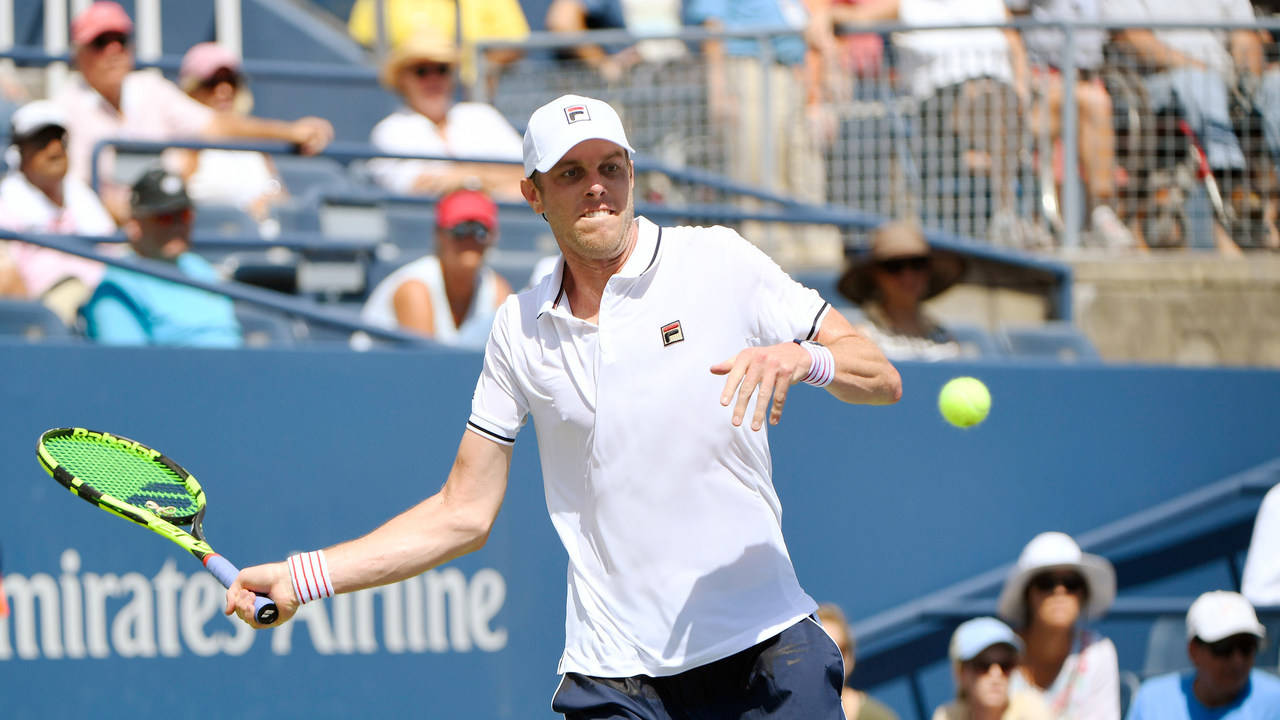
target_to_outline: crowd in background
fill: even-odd
[[[850,139],[839,109],[869,93],[883,104],[886,87],[905,104],[906,146],[877,179],[894,221],[870,236],[869,251],[849,261],[840,284],[846,300],[863,306],[865,328],[901,357],[940,359],[958,354],[947,329],[919,305],[958,281],[959,259],[928,249],[920,225],[947,227],[1009,247],[1049,249],[1061,230],[1063,69],[1077,70],[1078,154],[1087,243],[1119,250],[1209,244],[1230,255],[1249,247],[1280,247],[1275,225],[1280,201],[1280,74],[1273,37],[1264,30],[1080,29],[1069,50],[1058,30],[999,27],[1023,15],[1041,22],[1250,21],[1258,15],[1246,0],[1161,4],[1140,0],[984,0],[789,0],[717,1],[555,0],[543,20],[552,32],[623,28],[641,41],[620,45],[567,43],[556,60],[567,82],[603,82],[605,89],[657,84],[695,67],[705,103],[706,146],[718,148],[711,166],[729,178],[815,207],[842,202],[830,189],[833,167],[864,149]],[[129,223],[136,166],[117,168],[109,150],[91,168],[93,146],[110,136],[147,140],[285,140],[305,155],[323,151],[334,131],[322,117],[281,121],[252,116],[253,97],[238,56],[213,42],[198,43],[185,54],[175,84],[154,71],[135,70],[133,22],[117,3],[97,1],[72,20],[74,75],[48,100],[35,100],[11,117],[9,172],[0,188],[0,226],[22,231],[108,236]],[[526,52],[518,48],[488,48],[482,77],[469,48],[476,43],[527,38],[531,26],[516,0],[378,3],[362,0],[351,7],[348,26],[353,39],[379,49],[379,80],[403,104],[369,130],[369,143],[378,151],[464,160],[381,159],[368,162],[367,176],[386,191],[436,201],[460,187],[518,203],[520,133],[501,109]],[[294,199],[270,155],[210,149],[166,152],[161,165],[182,180],[196,212],[208,205],[242,209],[269,236],[279,231],[276,213]],[[84,328],[80,308],[93,291],[102,267],[58,253],[10,241],[0,248],[0,294],[44,300],[64,321]],[[743,233],[782,264],[840,268],[848,239],[833,225],[752,220],[765,202],[740,197]],[[1202,155],[1196,184],[1177,168],[1157,167],[1127,145],[1120,117],[1134,117],[1135,96],[1154,119],[1185,121],[1163,129]],[[646,130],[664,122],[679,131],[679,118],[653,119],[651,104],[622,92],[618,102],[642,153],[659,157],[678,142]],[[658,37],[688,27],[730,32],[793,29],[770,39],[765,63],[757,39],[739,36],[688,43]],[[1185,206],[1200,185],[1216,205],[1210,232],[1196,234]],[[477,275],[444,271],[438,292],[469,303]],[[911,25],[991,24],[992,27],[911,31]],[[23,92],[7,74],[0,92],[11,100]],[[884,35],[867,29],[888,21],[907,28]],[[954,200],[956,182],[973,184],[966,199]],[[1024,165],[1046,169],[1030,185]],[[466,99],[479,87],[493,102]],[[977,224],[955,226],[957,212]],[[420,249],[434,245],[427,228]],[[556,88],[555,72],[541,86]]]

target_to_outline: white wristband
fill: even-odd
[[[809,353],[811,361],[811,366],[807,375],[803,378],[801,382],[819,387],[825,387],[833,381],[835,376],[835,364],[833,355],[829,349],[818,343],[810,341],[801,341],[794,341]]]
[[[288,564],[295,592],[301,604],[333,596],[334,592],[323,550],[297,554],[289,557]]]

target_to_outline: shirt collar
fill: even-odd
[[[636,278],[642,275],[655,265],[660,247],[661,227],[643,217],[637,216],[635,220],[637,227],[637,237],[635,246],[627,260],[613,277]],[[538,301],[538,316],[553,309],[560,302],[563,289],[565,263],[562,257],[552,273],[539,284],[536,290]]]

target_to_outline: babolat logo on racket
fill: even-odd
[[[564,108],[564,112],[568,123],[572,124],[579,121],[589,121],[591,118],[588,109],[583,105],[573,105]]]
[[[662,326],[660,329],[664,346],[669,346],[673,344],[684,340],[681,325],[679,321],[675,321]]]
[[[160,452],[143,446],[134,441],[121,438],[102,432],[97,432],[81,428],[73,428],[72,437],[81,437],[94,438],[128,451],[150,460],[160,456]]]

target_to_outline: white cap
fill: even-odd
[[[1040,572],[1057,569],[1068,569],[1078,571],[1084,579],[1088,588],[1088,597],[1082,613],[1089,619],[1098,619],[1109,609],[1116,597],[1116,581],[1114,568],[1109,561],[1099,556],[1083,552],[1074,539],[1062,532],[1044,532],[1033,538],[1024,548],[1004,584],[997,603],[998,615],[1006,620],[1019,626],[1027,623],[1025,596],[1027,584]]]
[[[959,625],[953,633],[949,648],[949,657],[956,662],[968,662],[993,645],[1004,644],[1011,646],[1020,654],[1024,648],[1020,638],[1004,623],[993,617],[977,617],[969,620]]]
[[[1199,596],[1192,604],[1187,614],[1186,622],[1188,639],[1197,638],[1206,643],[1212,643],[1239,634],[1251,634],[1261,639],[1265,637],[1265,629],[1259,621],[1251,603],[1240,593],[1225,591],[1210,591]]]
[[[524,170],[526,178],[535,172],[547,172],[570,150],[583,141],[597,139],[613,142],[631,153],[635,152],[628,142],[621,120],[615,110],[603,101],[576,95],[564,95],[538,108],[531,116],[523,140]]]
[[[49,100],[35,100],[22,106],[11,115],[10,122],[11,142],[18,143],[31,137],[46,127],[55,126],[65,130],[67,126],[66,117],[59,105]]]

